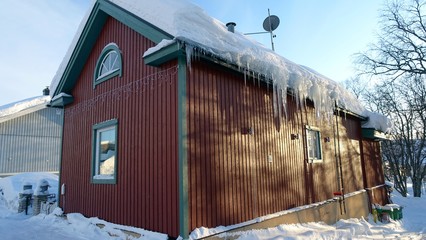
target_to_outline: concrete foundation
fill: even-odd
[[[324,222],[327,224],[335,224],[339,219],[360,218],[369,216],[369,206],[368,193],[364,190],[346,196],[344,201],[340,198],[331,199],[300,210],[292,210],[284,211],[281,216],[274,217],[261,221],[262,222],[248,224],[242,227],[236,228],[224,233],[204,238],[207,239],[229,239],[238,238],[238,234],[233,236],[228,235],[227,233],[233,233],[257,229],[264,229],[278,226],[282,224],[307,223],[308,222]]]

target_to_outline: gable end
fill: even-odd
[[[147,38],[156,43],[158,43],[164,39],[171,39],[174,37],[122,8],[106,0],[98,0],[93,7],[88,19],[73,51],[63,73],[60,77],[58,85],[54,92],[53,97],[62,92],[70,94],[81,72],[85,65],[89,55],[109,15],[110,16]]]

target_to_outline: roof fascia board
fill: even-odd
[[[360,115],[348,110],[338,106],[336,106],[335,109],[335,113],[336,115],[340,113],[341,113],[345,114],[350,115],[359,119],[362,121],[368,121],[368,117],[367,117]]]
[[[159,66],[162,64],[178,57],[180,53],[183,53],[183,50],[178,46],[180,45],[176,42],[172,44],[167,46],[144,57],[145,64],[152,66]]]
[[[362,128],[362,137],[364,138],[376,140],[386,140],[387,138],[385,133],[378,131],[372,128]]]
[[[138,17],[132,13],[108,1],[103,0],[99,0],[100,5],[100,9],[109,15],[140,34],[157,44],[164,39],[173,39],[173,36],[169,34],[152,24]]]
[[[107,18],[107,14],[100,10],[100,5],[98,1],[94,6],[92,11],[86,23],[68,62],[63,74],[55,91],[53,96],[55,96],[62,92],[70,94],[72,89],[77,81],[79,75],[82,70],[95,43],[97,38],[98,37]]]
[[[48,106],[51,107],[63,107],[67,105],[72,103],[74,100],[75,99],[71,96],[60,96],[62,97],[58,97],[50,102]]]

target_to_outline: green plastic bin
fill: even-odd
[[[403,216],[402,211],[402,207],[396,204],[388,204],[386,205],[381,207],[382,212],[388,213],[390,217],[394,220],[398,220],[402,219]]]
[[[376,209],[378,214],[379,221],[384,223],[388,223],[392,217],[393,220],[393,210],[390,208],[386,208],[388,207],[381,206],[381,207]]]
[[[402,211],[403,207],[396,204],[387,204],[390,205],[393,209],[393,219],[395,220],[399,220],[403,218],[403,214]]]

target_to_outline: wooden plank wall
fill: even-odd
[[[200,226],[211,227],[234,224],[272,213],[303,205],[328,199],[333,197],[333,192],[338,191],[333,128],[334,119],[317,118],[311,103],[302,111],[296,105],[292,96],[288,96],[288,117],[281,120],[274,118],[271,86],[258,86],[257,80],[246,78],[241,74],[229,71],[220,66],[214,66],[201,60],[192,62],[187,86],[188,96],[188,140],[189,216],[189,228],[193,229]],[[338,117],[344,183],[348,191],[362,190],[362,173],[360,163],[360,120],[350,117]],[[320,127],[322,138],[329,137],[331,142],[322,141],[324,158],[323,163],[310,164],[306,162],[306,153],[304,145],[305,124]],[[243,132],[250,127],[255,131],[253,135]],[[299,139],[291,140],[291,134],[299,134]],[[272,164],[268,161],[272,156]]]
[[[340,151],[342,162],[343,175],[344,185],[344,193],[348,193],[363,189],[363,178],[362,174],[361,153],[361,126],[360,121],[349,115],[342,113],[341,112],[339,122],[340,146]]]
[[[363,151],[363,155],[365,163],[366,186],[365,187],[369,188],[384,184],[385,179],[384,178],[384,174],[381,156],[381,149],[380,142],[366,139],[362,140]]]
[[[387,194],[387,190],[384,185],[385,181],[382,161],[381,156],[381,148],[380,141],[376,141],[368,139],[362,139],[362,150],[363,160],[365,168],[363,169],[364,173],[364,179],[365,187],[368,191],[371,203],[376,203],[382,205],[388,204],[389,200]]]
[[[111,222],[139,227],[150,230],[167,233],[173,236],[178,236],[178,195],[177,126],[177,74],[176,61],[157,68],[146,66],[143,61],[143,53],[155,44],[113,19],[109,17],[93,49],[73,91],[74,103],[65,109],[65,116],[61,184],[66,184],[66,195],[61,197],[61,205],[65,212],[79,212],[87,216],[96,216]],[[92,138],[92,125],[111,119],[118,119],[118,145],[117,184],[91,184]],[[123,73],[122,77],[116,77],[100,84],[93,88],[93,75],[96,61],[104,46],[112,42],[116,43],[122,51]]]

